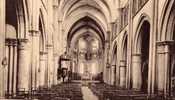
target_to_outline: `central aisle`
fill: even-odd
[[[83,99],[86,100],[98,100],[98,97],[95,95],[93,93],[88,87],[82,86],[81,89],[82,89]]]

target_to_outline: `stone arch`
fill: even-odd
[[[140,18],[139,21],[138,25],[137,26],[136,33],[134,37],[134,41],[135,39],[134,44],[134,53],[138,53],[137,54],[141,52],[140,50],[142,49],[138,46],[142,45],[140,43],[142,42],[138,42],[142,40],[140,40],[141,38],[140,37],[140,33],[139,33],[141,29],[144,22],[146,22],[150,23],[150,18],[147,14],[143,13]],[[151,23],[150,26],[151,28]]]
[[[36,51],[38,53],[39,53],[37,57],[36,55],[38,62],[37,61],[38,65],[36,73],[36,75],[37,79],[36,77],[37,84],[36,82],[37,87],[43,87],[45,85],[47,75],[46,77],[46,53],[47,55],[46,48],[46,41],[47,43],[46,38],[46,34],[45,34],[46,32],[45,21],[43,17],[44,17],[42,10],[40,8],[40,12],[38,22],[38,30],[39,28],[38,32],[39,30],[38,36],[39,34],[38,38],[37,43],[38,41],[37,45],[40,47],[34,47],[37,48]]]
[[[17,0],[17,10],[16,8],[17,12],[18,23],[18,27],[19,25],[17,33],[19,34],[18,37],[19,38],[27,38],[28,34],[27,35],[28,31],[29,21],[28,23],[29,19],[29,16],[28,11],[29,13],[28,8],[28,2],[25,0]]]
[[[64,20],[67,15],[68,11],[69,12],[74,8],[78,8],[83,6],[87,6],[87,2],[83,2],[82,0],[75,0],[74,2],[72,1],[66,1],[61,3],[60,9],[63,13],[64,12],[62,17],[64,17],[62,19]],[[106,1],[99,1],[91,0],[93,1],[88,1],[90,2],[89,5],[91,5],[96,8],[99,8],[99,12],[100,10],[105,16],[109,23],[111,15],[111,12],[110,7]]]
[[[114,54],[117,53],[117,42],[116,40],[113,44],[112,54],[112,56],[113,54],[112,59],[114,58]]]
[[[120,63],[119,68],[120,66],[119,70],[120,72],[118,73],[120,73],[119,77],[120,75],[119,84],[120,82],[120,87],[125,88],[126,86],[126,76],[127,62],[127,50],[128,38],[127,31],[125,31],[123,37],[121,47],[121,56],[120,54],[121,58],[120,61],[119,65]]]
[[[173,16],[172,16],[174,12],[175,14],[174,10],[172,10],[175,5],[174,1],[173,0],[169,0],[165,2],[162,13],[161,14],[160,22],[159,27],[158,41],[163,41],[164,40],[171,39],[172,33],[169,32],[173,30],[172,29],[173,25],[172,27],[173,21],[171,20],[174,20]]]
[[[124,60],[126,60],[127,53],[126,55],[127,49],[127,45],[128,37],[127,32],[124,32],[124,34],[121,46],[122,49],[120,50],[122,51],[121,56],[122,60],[126,59]]]
[[[45,26],[46,23],[44,17],[43,11],[41,10],[40,9],[39,22],[39,30],[41,35],[40,36],[41,40],[42,38],[42,50],[43,52],[46,51],[46,43],[47,39],[46,30],[46,24]]]
[[[108,34],[104,32],[107,32],[108,27],[106,22],[105,22],[101,19],[97,17],[99,16],[95,16],[87,12],[88,13],[81,13],[76,16],[70,18],[65,21],[67,22],[62,23],[67,26],[64,30],[65,30],[65,34],[69,34],[68,33],[73,25],[81,19],[85,17],[88,17],[92,19],[97,23],[98,23],[102,30],[103,30],[105,38],[106,39]]]
[[[141,90],[145,92],[147,92],[148,86],[148,72],[149,56],[150,38],[151,26],[150,22],[149,17],[144,14],[143,13],[138,24],[138,29],[137,27],[136,34],[134,44],[134,52],[132,56],[132,73],[133,77],[132,75],[133,81],[133,88]]]
[[[170,47],[167,49],[169,50],[168,52],[169,56],[167,58],[158,56],[159,59],[165,59],[163,63],[162,61],[162,65],[159,65],[158,63],[159,69],[160,70],[166,70],[169,71],[168,73],[164,72],[165,75],[160,75],[162,74],[161,71],[159,71],[159,78],[160,76],[158,87],[159,91],[163,91],[165,85],[161,84],[160,82],[163,76],[165,82],[166,81],[168,80],[170,82],[167,85],[167,87],[169,87],[166,92],[169,92],[170,94],[174,92],[173,90],[175,89],[175,75],[173,75],[175,71],[175,57],[174,53],[175,47],[175,1],[173,0],[169,0],[165,2],[162,13],[160,21],[159,29],[158,40],[159,41],[163,43],[160,45],[158,45],[158,48],[162,48],[162,50],[162,52],[166,52],[163,49],[165,49],[165,45],[166,46]],[[163,64],[168,63],[165,65]],[[160,55],[159,53],[158,55]],[[158,61],[159,63],[159,60]]]

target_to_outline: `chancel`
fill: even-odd
[[[0,99],[3,100],[175,100],[175,0],[0,0]]]

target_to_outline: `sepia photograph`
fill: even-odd
[[[0,100],[175,100],[175,0],[0,0]]]

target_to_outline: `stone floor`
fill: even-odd
[[[92,92],[88,87],[82,86],[81,89],[82,89],[83,97],[84,100],[99,100],[97,96],[92,93]]]

